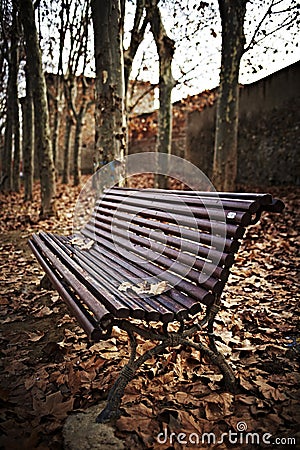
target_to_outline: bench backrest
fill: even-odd
[[[104,256],[111,259],[112,266],[116,262],[124,268],[133,287],[145,282],[149,285],[154,285],[163,280],[168,284],[168,296],[163,300],[167,303],[171,295],[190,312],[195,313],[201,309],[201,304],[211,305],[216,294],[221,294],[229,275],[229,270],[234,261],[234,254],[238,251],[240,240],[244,235],[246,227],[258,220],[262,210],[281,212],[284,206],[282,202],[275,200],[268,194],[240,194],[185,191],[167,191],[151,189],[142,190],[136,189],[114,188],[107,191],[97,202],[92,218],[82,230],[83,236],[96,240]]]

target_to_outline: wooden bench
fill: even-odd
[[[44,232],[33,235],[29,242],[31,248],[46,274],[91,340],[98,341],[111,337],[112,328],[116,326],[128,333],[130,345],[129,359],[109,393],[107,405],[96,421],[105,422],[120,415],[120,406],[125,387],[134,376],[136,371],[144,362],[168,348],[183,345],[190,346],[198,350],[218,367],[222,374],[225,388],[234,392],[236,384],[234,373],[217,347],[214,331],[214,321],[221,304],[220,296],[224,288],[246,227],[257,222],[264,211],[281,213],[285,205],[268,194],[218,193],[145,189],[112,188],[98,199],[91,218],[78,234],[66,237]],[[138,357],[136,352],[136,334],[155,342],[154,347]]]

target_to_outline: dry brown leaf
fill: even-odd
[[[81,249],[79,250],[89,250],[95,243],[96,242],[91,239],[83,239],[83,238],[79,236],[76,236],[69,240],[69,242],[73,245],[75,245]]]
[[[103,354],[105,352],[118,352],[118,349],[116,345],[116,341],[114,337],[106,341],[101,341],[89,347],[89,351],[93,353],[100,354],[101,352],[101,356],[104,357]]]
[[[262,377],[258,376],[256,380],[254,380],[254,382],[258,387],[260,391],[264,396],[267,399],[272,399],[272,398],[276,401],[282,401],[286,399],[286,395],[278,390],[278,389],[265,382],[265,381]]]
[[[241,346],[239,347],[235,347],[231,350],[236,351],[241,351],[252,352],[257,350],[257,347],[253,346]]]
[[[142,282],[137,284],[133,284],[129,282],[124,282],[119,285],[118,290],[126,292],[127,290],[131,290],[139,294],[159,295],[171,288],[170,287],[166,281],[162,281],[157,283],[149,283],[145,281]]]
[[[68,401],[64,401],[63,402],[64,398],[60,391],[59,391],[52,394],[48,395],[44,401],[33,398],[33,408],[40,418],[41,417],[51,415],[59,419],[63,419],[68,415],[66,414],[73,409],[74,399],[72,396]]]
[[[49,307],[45,306],[43,307],[39,310],[39,311],[34,314],[34,316],[39,318],[53,314],[53,309],[52,311]]]
[[[237,400],[244,404],[248,405],[252,405],[256,403],[256,399],[255,397],[250,395],[245,395],[241,394],[236,396]]]
[[[153,422],[153,418],[154,418],[152,410],[143,403],[139,403],[138,405],[134,405],[130,407],[125,407],[126,411],[129,416],[122,416],[117,422],[118,429],[122,431],[144,431],[148,429],[150,431],[152,427],[151,426]]]
[[[29,340],[29,341],[36,342],[40,340],[41,338],[45,336],[45,333],[42,331],[32,332],[26,331],[27,336],[28,334]]]

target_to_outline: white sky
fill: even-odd
[[[198,31],[188,47],[187,42],[177,43],[184,33],[175,24],[177,19],[180,23],[187,20],[183,17],[173,17],[176,8],[162,9],[164,24],[169,36],[175,40],[176,48],[172,70],[174,78],[178,80],[181,76],[181,67],[188,73],[191,68],[195,68],[190,74],[193,78],[187,86],[182,84],[175,88],[173,94],[174,101],[186,96],[199,93],[206,89],[215,88],[219,82],[219,72],[221,61],[220,51],[221,47],[221,26],[218,11],[217,0],[209,2],[214,6],[214,12],[202,11],[204,25],[210,23]],[[254,82],[295,62],[300,60],[299,37],[299,26],[295,23],[291,30],[281,30],[263,40],[243,56],[240,69],[240,83],[245,84]],[[143,51],[150,59],[146,65],[147,69],[141,72],[140,78],[154,83],[158,83],[158,73],[156,49],[151,33],[147,33],[148,39],[144,42],[139,50],[133,72],[135,77],[143,64],[141,64]],[[245,26],[246,37],[248,42],[254,30],[273,0],[251,0],[248,5]],[[195,2],[187,0],[181,0],[181,4],[186,11],[188,19],[191,23],[190,30],[196,27],[201,20],[201,15],[197,14],[190,6]],[[287,18],[287,14],[274,14],[272,24],[265,28],[267,32],[283,20]],[[278,5],[277,10],[288,8],[294,0],[277,0]]]
[[[208,1],[210,8],[203,8],[198,11],[193,8],[194,2],[197,6],[201,3],[194,0],[181,0],[180,13],[177,6],[178,1],[165,1],[161,0],[161,9],[165,27],[169,36],[175,40],[176,46],[172,70],[174,78],[179,81],[182,76],[182,71],[186,72],[186,78],[190,78],[188,83],[180,83],[173,91],[173,102],[188,95],[192,95],[217,86],[219,82],[221,35],[221,28],[217,0]],[[245,84],[254,82],[295,62],[300,60],[299,37],[299,24],[295,23],[290,30],[281,30],[265,39],[244,55],[241,62],[240,75],[240,83]],[[158,60],[155,44],[149,29],[146,38],[140,47],[134,63],[132,76],[147,81],[158,83]],[[254,30],[271,3],[276,2],[278,11],[297,3],[296,0],[249,0],[245,24],[246,37],[248,42]],[[47,32],[42,31],[48,48],[51,41],[53,45],[52,58],[49,65],[49,55],[44,54],[47,69],[56,71],[55,67],[58,51],[55,47],[58,40],[57,28],[52,23],[52,28],[48,32],[53,40],[47,39]],[[129,32],[132,26],[133,16],[133,8],[128,7],[125,22],[126,33],[124,43],[125,47],[129,45]],[[273,28],[287,18],[287,13],[272,15],[273,23],[263,29],[268,33],[271,25]],[[91,41],[89,46],[92,60],[93,54],[92,31],[91,28]],[[190,41],[186,41],[186,32],[194,33]],[[91,66],[86,69],[86,75],[92,76]],[[66,41],[64,58],[67,59],[68,46]],[[143,61],[143,54],[147,56]]]

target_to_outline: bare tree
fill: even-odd
[[[23,165],[24,191],[24,201],[31,201],[33,196],[33,156],[34,142],[33,129],[34,131],[33,122],[33,109],[32,94],[30,84],[30,77],[29,79],[27,68],[25,68],[26,86],[26,96],[21,99],[22,115],[22,143]]]
[[[217,190],[222,191],[229,191],[234,190],[237,171],[237,143],[238,121],[239,91],[239,87],[238,83],[240,62],[243,52],[245,44],[244,27],[247,0],[242,0],[238,3],[233,0],[219,0],[219,6],[222,25],[222,55],[220,77],[220,84],[218,96],[216,129],[214,155],[213,172],[213,176],[212,180]]]
[[[95,164],[96,169],[101,167],[107,163],[116,160],[122,161],[126,152],[127,138],[125,107],[124,72],[123,43],[122,37],[123,33],[121,15],[121,7],[120,0],[104,0],[100,2],[96,0],[92,0],[92,15],[94,30],[95,60],[96,66],[96,111],[95,115],[96,123]]]
[[[55,192],[56,188],[55,179],[55,172],[50,135],[49,121],[45,79],[43,70],[35,20],[34,11],[32,0],[18,0],[21,21],[23,26],[25,41],[26,59],[32,92],[34,108],[34,118],[35,140],[38,150],[40,180],[41,186],[41,216],[48,216],[55,214]]]
[[[130,44],[128,48],[124,52],[124,65],[125,87],[125,93],[128,89],[129,78],[132,70],[132,65],[138,49],[140,45],[144,38],[146,29],[149,22],[148,11],[145,12],[145,0],[137,0],[136,5],[133,26],[130,35]],[[123,0],[122,11],[122,18],[124,21],[125,11],[125,0]]]
[[[213,174],[212,180],[217,190],[222,191],[231,191],[235,189],[237,172],[238,132],[239,98],[239,88],[238,84],[240,64],[242,56],[256,45],[272,35],[277,31],[284,28],[288,28],[295,24],[299,16],[298,4],[294,0],[290,0],[288,5],[282,0],[270,0],[266,9],[259,19],[252,35],[246,44],[246,40],[244,28],[246,8],[251,2],[247,0],[236,2],[232,0],[218,0],[222,26],[222,55],[221,60],[220,83],[218,97],[215,142],[214,151]],[[282,17],[282,20],[275,20],[275,17]],[[267,22],[273,26],[268,26],[268,32],[266,26]]]
[[[136,56],[136,51],[141,43],[148,23],[154,39],[158,61],[158,78],[159,98],[158,125],[158,135],[156,148],[159,162],[159,170],[163,173],[167,173],[167,155],[171,154],[172,136],[172,103],[171,98],[174,87],[180,84],[188,84],[190,75],[200,63],[193,61],[189,61],[188,68],[184,70],[181,65],[186,56],[177,59],[177,70],[180,74],[178,80],[174,79],[172,68],[174,61],[175,52],[186,52],[194,38],[196,48],[199,43],[199,33],[207,25],[205,21],[208,3],[170,1],[160,2],[156,0],[146,0],[137,2],[133,28],[131,34],[130,46],[125,53],[125,68],[128,60],[132,67],[132,56]],[[168,183],[167,177],[158,174],[155,178],[156,185],[162,188],[166,188]],[[172,20],[174,26],[172,32],[166,30],[164,23],[166,15]],[[150,62],[146,54],[140,66],[148,69]],[[172,38],[172,34],[176,36],[176,40]],[[135,52],[131,53],[131,46]],[[170,28],[170,19],[168,23]],[[176,27],[176,33],[173,32]]]
[[[20,144],[19,121],[18,83],[19,57],[19,38],[18,15],[15,2],[5,4],[1,10],[2,36],[2,57],[6,59],[8,71],[8,76],[6,94],[6,109],[5,130],[4,147],[2,160],[3,182],[2,188],[6,191],[14,190],[18,191],[20,186]],[[2,66],[4,62],[2,59]]]
[[[18,76],[20,56],[19,45],[20,47],[19,30],[19,20],[15,1],[13,1],[13,15],[12,38],[11,61],[13,80],[12,85],[13,93],[12,91],[13,115],[13,134],[14,138],[13,153],[13,190],[19,192],[20,188],[20,161],[21,157],[20,138],[20,128],[19,111],[18,88]]]
[[[172,63],[174,52],[174,41],[168,37],[162,19],[158,4],[158,0],[146,0],[146,6],[149,14],[149,18],[151,29],[156,45],[159,58],[159,112],[157,149],[158,155],[171,155],[172,125],[172,109],[171,96],[172,90],[175,85],[175,81],[172,74]],[[168,169],[166,166],[167,158],[158,158],[160,172],[156,178],[156,183],[158,187],[166,189],[168,181],[165,175]]]
[[[38,34],[40,46],[42,50],[43,62],[45,68],[48,102],[50,117],[50,124],[53,159],[57,173],[57,160],[59,156],[59,144],[61,121],[65,101],[64,96],[64,74],[65,40],[68,28],[68,23],[66,19],[66,12],[69,2],[68,0],[39,0],[34,3],[38,20],[39,33]]]
[[[88,87],[85,75],[85,69],[88,63],[88,52],[89,36],[88,29],[90,22],[90,0],[85,0],[84,2],[78,1],[72,4],[71,0],[66,0],[64,5],[66,14],[66,20],[69,28],[70,48],[68,56],[68,64],[67,71],[64,77],[64,92],[68,111],[68,115],[65,132],[64,157],[64,161],[63,182],[68,182],[69,164],[69,138],[71,134],[71,127],[75,124],[73,161],[74,175],[74,185],[78,185],[80,181],[81,169],[82,131],[86,112],[94,101],[88,97]]]

